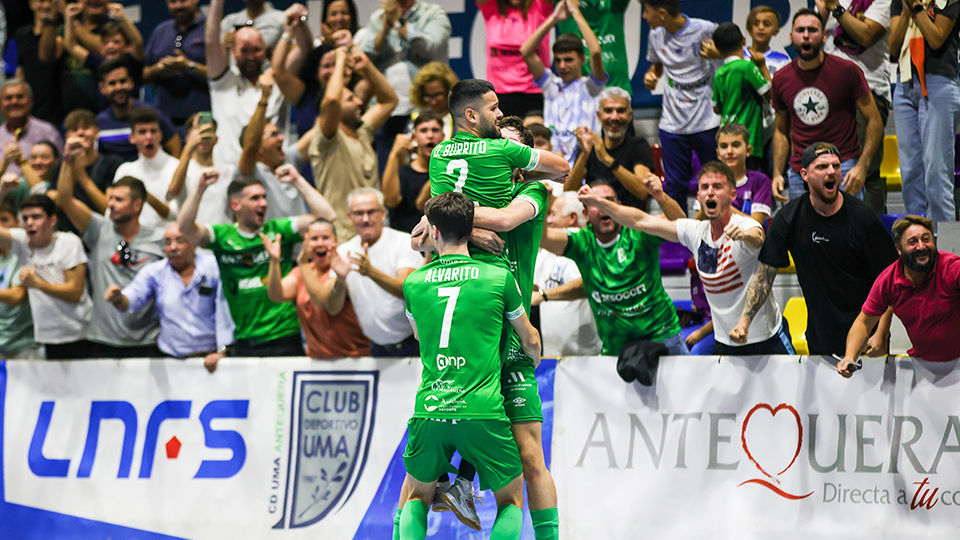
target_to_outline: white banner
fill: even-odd
[[[0,364],[0,381],[5,378],[3,408],[0,538],[184,538],[234,540],[238,538],[353,539],[384,480],[385,472],[401,446],[420,375],[420,362],[364,359],[321,363],[307,359],[223,360],[213,376],[204,371],[201,361],[149,360],[62,362],[9,362]],[[387,536],[399,488],[384,496]]]
[[[730,358],[663,358],[654,387],[626,384],[616,374],[614,358],[570,358],[560,361],[556,372],[553,471],[558,488],[562,538],[632,539],[637,538],[775,538],[779,540],[819,538],[957,538],[960,527],[960,428],[957,400],[960,378],[957,362],[935,364],[904,358],[870,361],[848,381],[837,374],[834,360],[815,357]]]

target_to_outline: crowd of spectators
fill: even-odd
[[[244,0],[242,11],[225,14],[225,0],[211,0],[205,12],[196,0],[165,0],[170,16],[145,37],[121,4],[98,0],[29,0],[30,21],[10,31],[6,57],[16,59],[0,89],[0,353],[4,358],[203,357],[211,372],[224,356],[416,356],[419,348],[404,314],[403,281],[425,261],[409,244],[429,196],[433,148],[456,133],[448,98],[459,77],[450,66],[451,20],[440,6],[427,0],[386,0],[364,21],[353,0],[324,0],[316,36],[306,6],[296,3],[283,10],[263,0]],[[649,29],[643,85],[663,93],[656,148],[636,132],[624,33],[625,0],[475,0],[485,28],[486,80],[494,85],[502,114],[517,118],[501,125],[532,147],[561,155],[572,170],[552,188],[536,266],[532,298],[547,354],[617,354],[633,340],[660,341],[678,355],[713,334],[697,351],[730,354],[792,353],[789,329],[771,290],[778,268],[794,266],[810,313],[806,333],[810,353],[843,357],[838,369],[848,377],[859,353],[883,354],[894,313],[904,321],[918,357],[943,360],[960,305],[955,258],[936,251],[935,222],[954,221],[954,140],[960,117],[960,2],[953,0],[821,0],[790,15],[757,5],[744,21],[713,22],[684,15],[680,0],[639,0]],[[684,340],[676,308],[662,285],[659,252],[663,241],[679,242],[692,253],[693,278],[710,314],[707,324]],[[881,173],[884,128],[895,121],[905,209],[911,215],[888,231],[880,218],[888,198]],[[789,32],[793,58],[770,42],[780,31]],[[919,303],[935,297],[936,314]]]

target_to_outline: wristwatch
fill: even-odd
[[[217,353],[222,355],[227,356],[229,351],[229,346],[227,345],[222,345],[217,349]]]
[[[922,3],[922,2],[915,5],[911,8],[914,13],[917,14],[924,11],[924,7]]]
[[[833,9],[832,14],[835,18],[839,20],[843,15],[846,11],[846,10],[842,5],[838,5],[837,7]]]

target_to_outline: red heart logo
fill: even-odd
[[[802,444],[802,426],[800,417],[794,407],[786,404],[780,404],[775,407],[765,403],[759,403],[750,410],[744,420],[741,434],[742,446],[747,456],[762,473],[776,482],[780,482],[774,477],[781,475],[789,469],[795,462],[800,452]],[[797,446],[794,454],[788,465],[782,470],[774,475],[772,475],[764,469],[750,451],[748,445],[746,437],[747,427],[753,414],[760,409],[764,409],[770,412],[771,417],[775,417],[778,412],[782,410],[788,411],[792,414],[796,421],[797,431]]]

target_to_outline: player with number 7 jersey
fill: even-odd
[[[524,314],[519,289],[511,273],[500,267],[483,263],[462,255],[449,255],[428,263],[408,276],[403,285],[407,317],[415,321],[418,330],[423,364],[422,381],[417,394],[414,417],[425,418],[487,419],[506,418],[500,388],[500,349],[510,333],[504,331],[504,321],[516,319]]]

